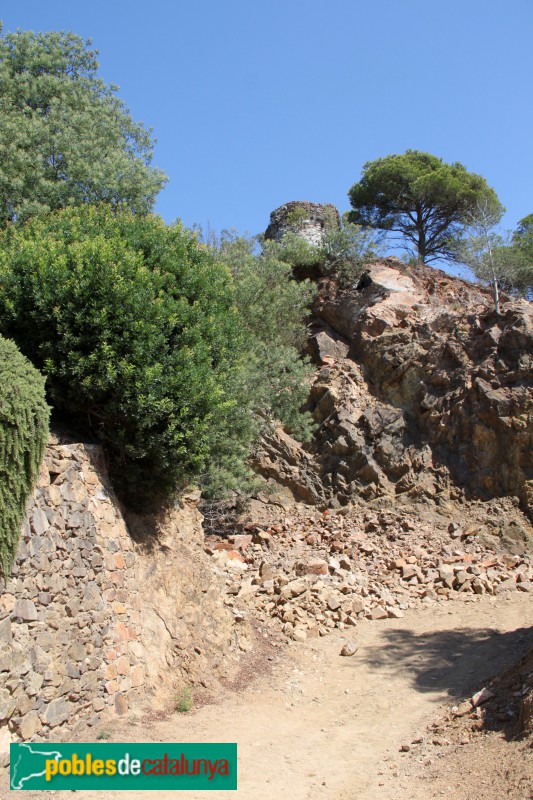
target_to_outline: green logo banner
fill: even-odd
[[[84,789],[107,790],[237,790],[237,743],[103,743],[19,743],[10,745],[10,789],[15,790],[80,790]]]

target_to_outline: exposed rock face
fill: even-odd
[[[128,519],[129,527],[135,537],[141,527],[150,526],[143,544],[136,544],[136,579],[140,589],[143,603],[142,626],[142,644],[147,656],[145,668],[147,688],[152,697],[151,703],[168,708],[168,697],[176,697],[179,687],[201,684],[205,689],[214,684],[218,678],[230,676],[249,633],[246,625],[235,626],[233,617],[222,603],[225,576],[222,570],[214,569],[204,552],[203,516],[198,511],[199,491],[181,497],[181,506],[165,516],[162,522],[147,518]]]
[[[287,232],[295,232],[311,244],[317,246],[321,245],[324,232],[327,228],[335,228],[340,226],[340,217],[337,208],[330,204],[323,205],[304,201],[293,201],[283,205],[272,212],[270,216],[270,223],[265,233],[265,238],[280,241]]]
[[[133,541],[106,476],[101,449],[90,445],[62,444],[50,443],[38,483],[29,504],[15,563],[8,579],[0,581],[0,738],[6,741],[62,735],[78,720],[106,714],[123,714],[132,706],[150,700],[151,706],[165,704],[184,685],[204,684],[231,671],[241,650],[239,636],[246,637],[248,627],[241,623],[236,631],[233,617],[222,604],[223,573],[216,570],[203,551],[203,533],[195,495],[188,495],[160,521],[135,519],[134,529],[149,525],[151,537],[143,543]]]
[[[252,464],[264,477],[269,478],[289,488],[295,497],[311,505],[324,503],[327,495],[322,484],[322,471],[317,460],[312,454],[307,452],[301,444],[286,433],[280,426],[264,436],[252,459]]]
[[[298,454],[293,443],[290,457],[273,469],[279,458],[279,443],[266,438],[259,459],[261,472],[289,486],[299,500],[314,495],[334,505],[345,505],[358,496],[367,499],[381,496],[421,498],[439,502],[462,498],[487,499],[511,495],[519,498],[523,509],[533,517],[533,307],[529,302],[503,302],[501,317],[493,312],[490,294],[479,287],[427,267],[408,268],[397,259],[387,259],[371,266],[357,287],[341,291],[331,280],[322,280],[314,312],[311,347],[320,366],[311,389],[310,408],[319,427],[312,447]]]

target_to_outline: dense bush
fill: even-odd
[[[107,207],[84,206],[62,212],[5,230],[0,240],[0,326],[3,334],[16,340],[22,350],[48,377],[49,397],[55,409],[64,410],[89,426],[105,444],[112,479],[120,495],[134,508],[144,508],[173,493],[177,484],[206,472],[208,463],[220,465],[228,474],[241,472],[255,426],[244,387],[245,335],[236,306],[233,283],[230,273],[179,224],[168,226],[156,217],[138,217],[125,210],[115,214]]]
[[[261,249],[256,239],[225,231],[214,248],[217,257],[228,266],[234,279],[237,304],[246,333],[247,348],[246,371],[246,391],[256,414],[262,419],[274,418],[281,421],[289,431],[305,441],[311,435],[311,416],[300,409],[307,399],[309,378],[312,371],[306,358],[301,357],[306,344],[306,329],[305,320],[315,289],[310,281],[296,281],[293,277],[293,267],[287,251],[275,243],[269,242]],[[306,242],[299,238],[289,252],[307,253]],[[302,241],[304,250],[298,245]]]
[[[332,275],[343,288],[356,280],[368,264],[377,257],[379,249],[379,238],[374,230],[346,222],[339,227],[333,226],[326,229],[320,245],[313,245],[296,231],[287,232],[280,241],[264,241],[263,255],[298,268],[312,268],[320,275]]]
[[[19,351],[15,344],[0,337],[0,573],[7,574],[16,552],[19,534],[27,499],[37,476],[48,434],[49,409],[45,401],[44,378]]]
[[[321,249],[324,254],[325,265],[323,271],[336,276],[339,282],[343,286],[357,280],[368,264],[378,256],[379,246],[379,238],[376,231],[346,221],[341,227],[329,229],[325,233]]]
[[[519,292],[531,300],[533,297],[533,214],[525,217],[519,221],[517,228],[512,237],[511,249],[513,262],[512,277],[512,286]]]
[[[295,230],[288,230],[280,240],[264,240],[262,248],[262,254],[276,260],[280,261],[293,267],[317,267],[319,274],[327,256],[322,248],[312,244],[303,236]]]

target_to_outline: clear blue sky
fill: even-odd
[[[119,94],[135,118],[152,127],[157,140],[154,163],[167,173],[170,180],[155,209],[168,221],[179,217],[188,225],[198,223],[219,230],[228,226],[255,233],[266,229],[270,211],[291,199],[332,202],[342,211],[348,209],[347,189],[359,178],[363,162],[410,148],[431,152],[447,161],[459,161],[488,180],[508,210],[503,224],[512,229],[520,218],[533,212],[533,0],[385,0],[372,4],[365,0],[177,0],[92,0],[86,3],[73,0],[17,0],[0,10],[5,30],[71,30],[91,40],[100,53],[101,77],[119,85]]]

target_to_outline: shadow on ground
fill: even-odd
[[[445,691],[452,699],[466,697],[483,686],[486,681],[522,658],[533,646],[533,628],[528,627],[505,633],[489,628],[465,628],[439,631],[426,634],[418,634],[411,630],[400,629],[384,630],[380,646],[366,648],[359,653],[359,658],[373,665],[375,669],[394,674],[401,670],[411,673],[413,686],[421,692]]]

